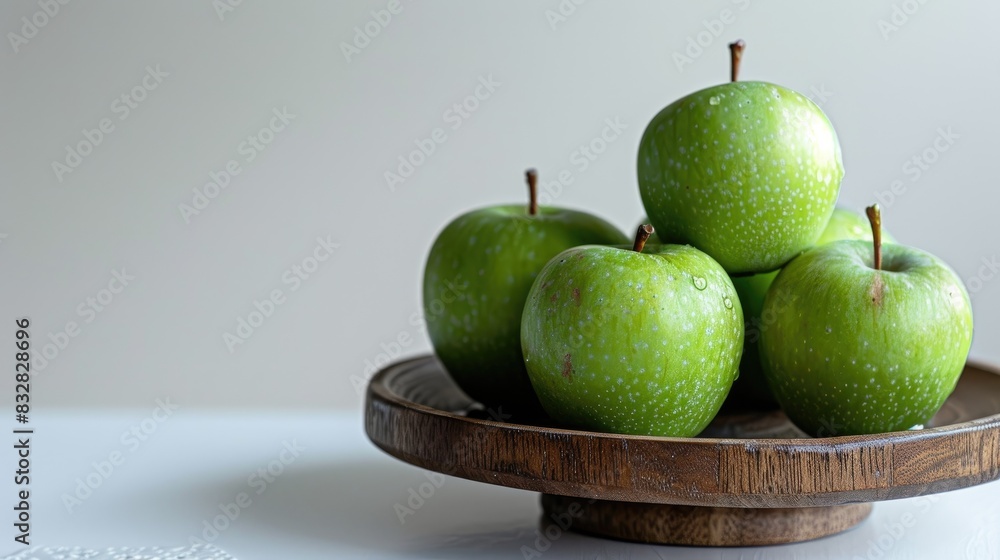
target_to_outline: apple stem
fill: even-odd
[[[638,252],[642,252],[646,242],[654,231],[653,225],[643,224],[638,227],[633,247],[633,251]]]
[[[538,210],[537,189],[537,171],[533,168],[526,170],[525,175],[529,190],[529,206],[528,211],[530,215],[537,215]]]
[[[871,225],[873,235],[874,257],[874,268],[881,271],[882,265],[881,242],[881,216],[880,209],[877,203],[866,208],[866,213]]]
[[[745,41],[739,39],[734,42],[729,44],[729,48],[731,52],[731,82],[736,82],[738,79],[738,75],[742,56],[745,45]]]

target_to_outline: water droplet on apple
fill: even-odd
[[[712,105],[719,105],[720,101],[719,97],[717,96],[711,96],[708,102]]]
[[[694,286],[699,290],[704,290],[707,286],[707,282],[705,278],[698,276],[694,276],[693,279]]]
[[[725,297],[723,301],[724,304],[727,309],[732,309],[733,305],[732,301],[729,297]]]

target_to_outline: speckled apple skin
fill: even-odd
[[[547,264],[534,283],[526,302],[521,327],[521,341],[529,376],[544,409],[550,416],[568,426],[605,432],[662,436],[693,436],[702,431],[717,413],[735,378],[743,343],[743,314],[730,279],[720,265],[698,249],[677,245],[647,246],[642,254],[623,247],[579,247],[563,252]]]
[[[816,244],[821,245],[841,240],[862,240],[871,242],[873,237],[870,223],[866,215],[843,208],[835,208],[827,225]],[[882,242],[887,243],[896,243],[893,237],[883,226],[882,233]]]
[[[764,82],[735,82],[700,90],[671,104],[654,117],[643,134],[638,151],[638,179],[643,203],[653,226],[660,232],[660,238],[688,243],[712,255],[731,275],[773,271],[816,243],[831,216],[844,172],[839,143],[832,125],[819,107],[800,93]]]
[[[763,331],[767,329],[774,316],[768,315],[766,322],[762,316],[763,305],[766,294],[778,271],[753,275],[731,278],[742,304],[747,327],[739,377],[735,382],[724,407],[735,409],[752,409],[763,410],[775,408],[779,405],[767,385],[760,361],[759,340]],[[843,208],[836,208],[816,245],[822,245],[844,239],[854,239],[872,241],[872,232],[867,217]],[[888,232],[883,230],[883,243],[894,243],[894,239]]]
[[[761,336],[762,363],[768,383],[788,417],[809,435],[821,436],[877,433],[909,429],[930,420],[954,388],[966,362],[973,334],[973,319],[969,297],[960,279],[946,264],[924,251],[900,245],[883,245],[883,271],[872,269],[873,253],[871,242],[844,240],[817,247],[790,262],[775,279],[764,300],[763,315],[773,313],[775,320]]]
[[[587,244],[619,244],[628,242],[626,236],[607,221],[587,213],[565,209],[542,207],[534,217],[528,214],[526,205],[506,205],[474,210],[455,219],[439,234],[432,247],[425,270],[423,286],[424,317],[436,355],[459,387],[474,399],[492,408],[502,408],[503,413],[538,408],[523,362],[519,333],[522,310],[529,290],[537,274],[550,259],[567,248]]]

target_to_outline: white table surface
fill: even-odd
[[[448,477],[402,524],[394,510],[426,481],[425,472],[379,452],[364,436],[360,412],[319,414],[205,412],[180,408],[137,446],[122,444],[122,433],[150,418],[151,410],[108,412],[34,410],[32,421],[32,519],[33,545],[81,545],[93,548],[126,545],[183,545],[203,531],[203,522],[221,514],[219,505],[232,502],[244,491],[252,501],[212,542],[243,560],[358,558],[419,558],[424,559],[525,558],[523,546],[534,547],[541,514],[537,494]],[[595,560],[682,558],[736,559],[913,558],[956,559],[1000,558],[1000,484],[995,483],[936,496],[879,503],[870,519],[851,532],[806,543],[754,549],[708,549],[636,545],[565,533],[555,540],[541,558]],[[93,462],[105,461],[117,449],[125,459],[71,514],[63,504],[63,494],[73,494],[77,479],[94,472]],[[280,459],[283,443],[294,441],[303,449],[287,466],[262,489],[260,477],[248,484],[251,473]],[[2,524],[11,535],[12,478],[5,475]],[[12,443],[3,443],[3,471],[14,465]],[[0,547],[0,556],[17,549],[10,535]]]

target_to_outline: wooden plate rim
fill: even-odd
[[[442,468],[442,461],[413,452],[413,447],[395,445],[376,436],[376,405],[405,412],[434,417],[464,429],[497,431],[515,437],[526,437],[526,432],[540,436],[562,435],[566,437],[613,442],[643,442],[650,445],[679,450],[697,448],[702,451],[715,450],[720,456],[727,451],[750,453],[752,448],[766,448],[773,454],[817,455],[829,457],[866,448],[888,448],[891,453],[899,452],[909,445],[941,443],[967,433],[983,438],[990,436],[1000,442],[1000,413],[959,423],[916,431],[904,431],[875,434],[801,439],[785,438],[744,439],[695,437],[687,438],[630,435],[508,423],[466,416],[415,402],[401,396],[390,388],[392,379],[436,360],[432,355],[423,355],[389,364],[374,375],[369,384],[365,404],[366,433],[379,448],[408,463],[473,480],[517,488],[582,497],[690,505],[745,507],[800,507],[833,505],[909,497],[956,489],[983,483],[1000,477],[1000,458],[985,468],[952,476],[928,476],[909,484],[872,485],[800,494],[749,492],[746,500],[735,499],[733,494],[696,492],[690,495],[669,491],[645,493],[618,486],[602,492],[595,484],[531,477],[517,473],[492,471],[488,468],[461,464],[450,470]],[[1000,370],[971,360],[966,367],[1000,377]]]

